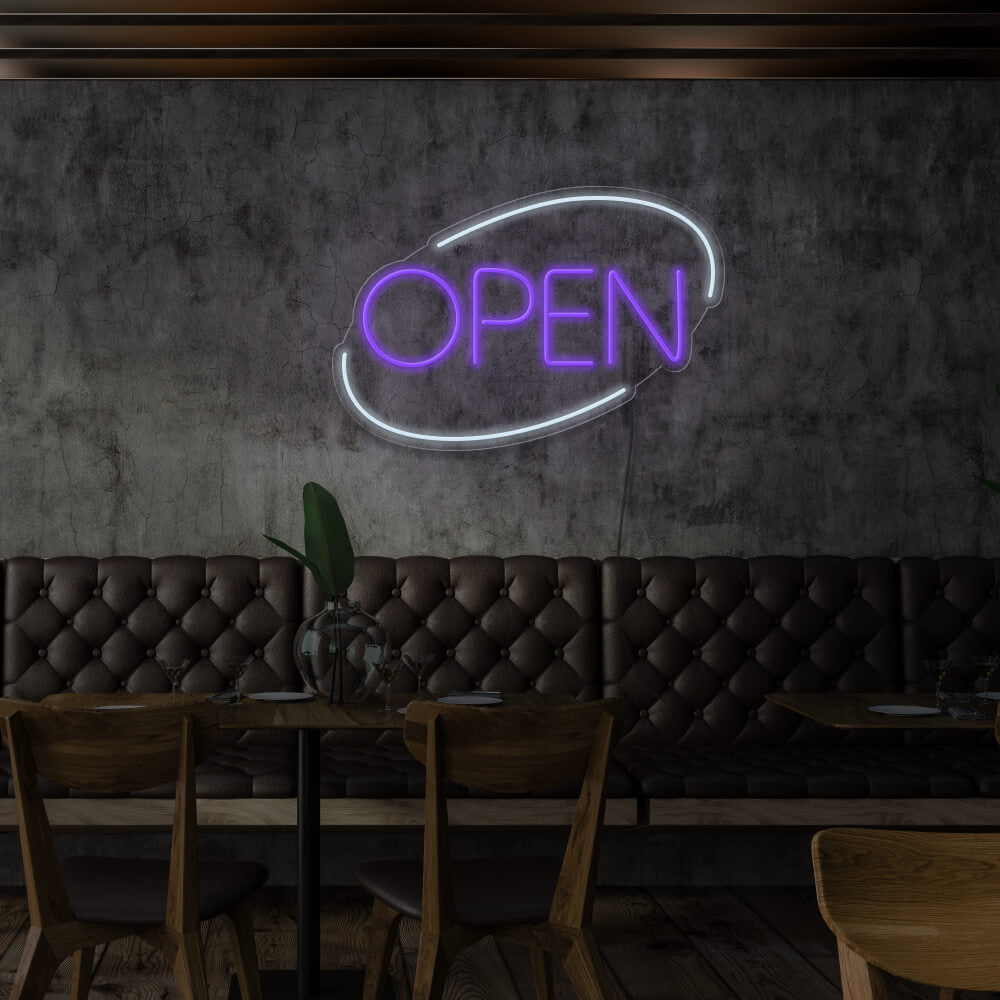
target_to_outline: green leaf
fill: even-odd
[[[1000,482],[993,481],[982,477],[975,477],[980,483],[997,492],[1000,493]]]
[[[332,585],[329,580],[324,578],[323,574],[313,561],[286,543],[266,534],[263,537],[286,551],[299,561],[303,565],[310,570],[317,583],[331,601],[334,596]]]
[[[316,566],[325,579],[329,581],[335,595],[345,594],[354,578],[355,566],[355,556],[347,528],[336,500],[327,490],[315,483],[309,482],[303,488],[304,536],[306,555]]]

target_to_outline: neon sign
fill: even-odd
[[[504,205],[438,233],[422,249],[375,272],[356,297],[352,325],[334,353],[334,384],[345,407],[366,429],[401,444],[440,449],[485,448],[534,440],[603,415],[633,398],[638,387],[659,370],[680,371],[691,361],[693,333],[706,313],[722,299],[723,261],[711,229],[690,210],[657,196],[618,189],[567,189]],[[650,236],[670,245],[666,232],[677,246],[663,249],[663,258],[650,261]]]

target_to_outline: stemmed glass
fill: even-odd
[[[415,674],[417,681],[416,699],[420,699],[423,695],[423,676],[435,656],[431,653],[424,653],[422,654],[404,654],[402,659],[406,666]]]
[[[990,684],[991,677],[1000,663],[1000,656],[995,654],[973,656],[972,661],[977,673],[983,676],[983,687],[978,697],[984,702],[991,701]]]
[[[157,662],[166,675],[171,684],[171,696],[175,697],[181,680],[191,665],[191,661],[188,657],[182,660],[158,659]]]
[[[926,676],[933,678],[935,683],[935,705],[939,710],[943,709],[945,702],[943,684],[952,667],[952,661],[948,659],[926,659],[922,661],[926,672]]]
[[[376,664],[379,673],[385,685],[385,703],[382,710],[387,713],[395,711],[390,702],[390,695],[391,683],[398,670],[401,665],[401,661],[395,658],[387,658]]]
[[[241,694],[240,683],[241,679],[255,658],[252,654],[247,656],[237,657],[232,658],[228,661],[234,681],[235,698],[234,703],[240,704],[242,699]]]

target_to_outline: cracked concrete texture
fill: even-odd
[[[623,410],[564,434],[507,450],[445,454],[411,451],[373,437],[343,412],[333,388],[329,357],[350,323],[354,296],[369,274],[444,225],[508,200],[559,186],[602,184],[648,189],[689,204],[710,221],[726,254],[726,296],[696,332],[692,364],[633,403],[635,444],[621,550],[635,554],[995,554],[1000,548],[1000,499],[975,485],[974,475],[1000,477],[998,339],[1000,292],[1000,83],[975,81],[498,82],[494,81],[0,81],[0,348],[2,555],[271,553],[264,531],[295,542],[301,537],[300,486],[313,478],[336,492],[361,553],[612,553],[616,547],[630,415]]]

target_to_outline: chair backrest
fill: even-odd
[[[599,720],[606,714],[616,721],[616,729],[624,715],[625,706],[615,698],[549,709],[483,708],[470,710],[467,706],[450,706],[431,701],[412,701],[407,709],[404,736],[407,747],[416,759],[427,766],[428,727],[432,720],[437,720],[440,737],[439,750],[442,779],[494,792],[536,792],[554,788],[585,775],[590,758]]]
[[[96,710],[51,709],[33,705],[19,712],[38,775],[68,787],[93,792],[125,793],[162,784],[176,779],[182,720],[188,717],[193,727],[195,764],[212,753],[218,739],[218,714],[216,706],[202,702],[187,702],[177,706],[136,709]]]
[[[1000,952],[997,947],[996,929],[1000,924],[1000,897],[995,890],[1000,878],[1000,836],[993,834],[952,833],[834,828],[816,834],[812,848],[819,909],[840,942],[870,964],[905,979],[957,990],[1000,990]]]
[[[198,857],[194,765],[215,747],[218,733],[217,706],[181,698],[178,704],[162,708],[99,710],[52,709],[33,704],[5,701],[0,712],[4,720],[4,738],[9,748],[30,917],[33,928],[55,925],[74,919],[37,778],[39,774],[61,784],[80,789],[120,793],[153,786],[176,778],[175,808],[171,848],[167,925],[184,933],[199,927]]]
[[[446,782],[450,780],[496,792],[543,791],[583,776],[581,790],[549,916],[550,920],[564,927],[584,927],[591,921],[599,836],[604,810],[608,759],[627,707],[616,698],[549,709],[483,708],[444,705],[430,701],[412,701],[407,708],[404,736],[409,751],[427,767],[422,903],[423,921],[445,926],[455,921],[449,860]]]

